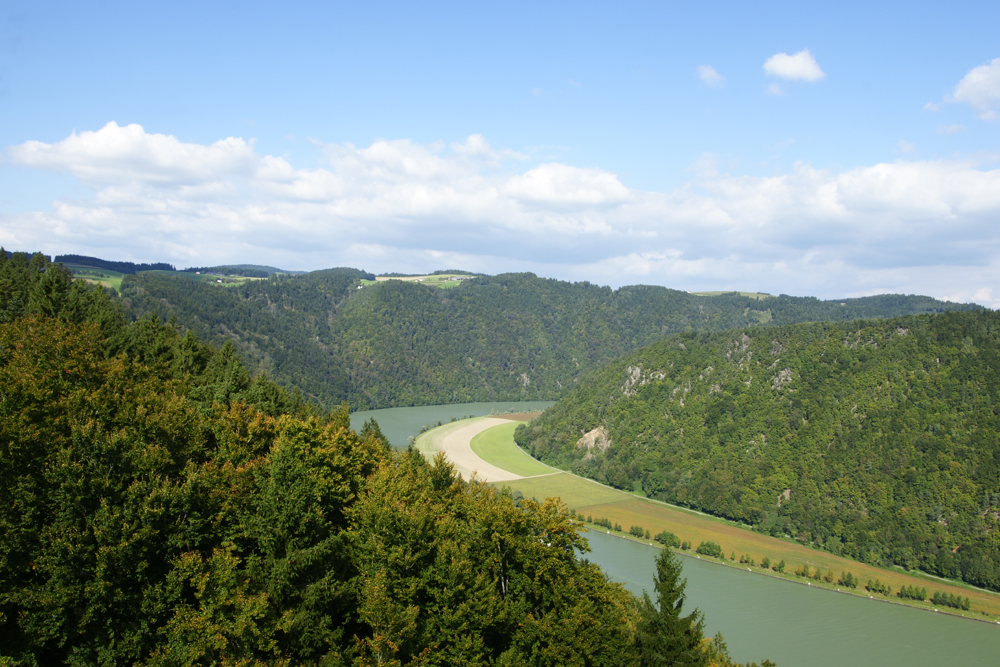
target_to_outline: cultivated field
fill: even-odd
[[[64,264],[65,267],[70,270],[74,277],[81,280],[111,288],[120,292],[121,284],[124,274],[106,269],[74,264]]]
[[[444,289],[451,289],[457,287],[465,280],[472,277],[464,274],[437,274],[433,275],[414,276],[396,277],[377,277],[375,281],[371,281],[363,280],[362,283],[370,285],[390,280],[397,280],[413,282],[418,282],[433,287]]]
[[[553,474],[554,470],[533,459],[513,443],[513,432],[517,422],[492,427],[476,435],[472,441],[472,451],[486,462],[522,478],[495,482],[496,486],[518,491],[528,498],[558,497],[583,520],[607,520],[622,527],[622,532],[607,531],[634,540],[628,533],[631,527],[638,526],[654,536],[662,531],[671,532],[691,545],[690,556],[703,540],[721,545],[725,557],[721,559],[700,556],[705,560],[758,573],[797,581],[805,585],[826,587],[861,596],[928,609],[936,608],[931,603],[900,599],[894,594],[904,586],[926,587],[929,597],[937,591],[970,598],[971,609],[966,611],[937,607],[938,611],[980,619],[1000,621],[1000,595],[918,573],[875,567],[809,547],[790,539],[779,539],[755,532],[740,524],[640,497],[564,472]],[[456,423],[423,433],[417,444],[430,457],[443,436],[456,430]],[[831,569],[837,579],[846,571],[861,581],[855,590],[812,578],[818,568],[824,576]],[[864,591],[865,584],[876,579],[893,589],[890,596]],[[766,556],[773,565],[785,560],[785,573],[763,568],[759,565]],[[795,575],[796,570],[804,566],[809,568],[810,578]],[[743,556],[753,560],[753,565],[738,563]],[[608,530],[590,524],[593,530]]]
[[[736,292],[741,296],[758,300],[762,300],[774,296],[768,293],[750,292]],[[703,291],[699,292],[693,292],[692,294],[700,296],[717,296],[725,294],[732,294],[734,291]]]

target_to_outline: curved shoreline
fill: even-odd
[[[471,479],[474,474],[480,482],[503,482],[540,477],[547,477],[548,475],[521,476],[499,468],[479,457],[471,448],[472,438],[489,429],[509,422],[510,420],[497,417],[475,418],[472,423],[460,425],[456,424],[447,425],[439,441],[430,435],[433,430],[424,434],[424,447],[419,447],[425,454],[444,452],[457,471],[467,479]],[[676,549],[671,550],[678,555],[755,574],[812,588],[895,605],[993,625],[1000,624],[1000,620],[965,615],[940,608],[927,607],[912,603],[827,586],[780,575],[758,568],[749,569],[745,566],[710,558],[705,558]],[[650,548],[663,548],[645,541],[603,530],[597,530],[584,524],[585,530],[603,533]],[[670,509],[690,513],[725,522],[725,520],[697,511],[646,498],[646,500]],[[611,488],[594,480],[576,475],[570,472],[553,468],[553,474],[563,473],[602,487]]]
[[[477,435],[493,427],[510,423],[510,420],[494,417],[475,418],[471,423],[462,423],[458,426],[445,432],[439,441],[428,435],[430,430],[423,437],[429,437],[431,447],[420,449],[426,454],[434,451],[444,453],[457,472],[469,481],[474,475],[477,480],[485,482],[502,482],[523,479],[521,475],[514,474],[487,462],[478,456],[471,448],[471,440]]]

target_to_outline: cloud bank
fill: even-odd
[[[146,133],[141,126],[110,123],[98,131],[78,133],[52,144],[32,141],[5,149],[7,167],[69,173],[93,192],[89,198],[56,200],[48,211],[0,214],[0,243],[8,248],[68,252],[142,261],[170,261],[183,266],[253,261],[298,270],[350,265],[375,271],[419,271],[458,267],[492,273],[527,269],[546,276],[616,285],[651,282],[682,289],[749,289],[833,297],[886,292],[922,293],[996,306],[1000,291],[1000,170],[972,160],[898,161],[830,173],[801,163],[787,174],[763,177],[720,173],[710,155],[701,157],[693,179],[666,192],[633,190],[608,171],[556,163],[535,163],[516,151],[495,148],[479,134],[450,145],[420,145],[407,140],[377,141],[366,147],[314,142],[324,161],[317,168],[297,168],[281,157],[257,153],[252,142],[232,137],[207,145],[185,143],[172,136]]]

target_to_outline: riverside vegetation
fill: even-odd
[[[749,524],[762,533],[786,537],[873,565],[898,565],[1000,591],[1000,416],[1000,315],[993,312],[969,312],[847,323],[823,323],[673,336],[614,362],[514,435],[519,444],[538,458],[611,485]]]
[[[587,549],[580,524],[555,500],[538,503],[459,479],[444,459],[427,463],[417,452],[392,452],[373,421],[352,432],[346,406],[326,412],[265,378],[248,373],[230,344],[216,349],[154,318],[130,322],[105,292],[72,280],[69,271],[42,258],[0,253],[0,618],[0,664],[285,665],[453,664],[732,665],[721,637],[704,638],[700,613],[683,611],[684,587],[678,563],[667,549],[659,555],[652,596],[637,599],[576,554]]]

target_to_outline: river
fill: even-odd
[[[705,613],[707,635],[723,632],[733,658],[743,662],[768,658],[784,667],[830,667],[980,665],[1000,664],[1000,626],[842,594],[751,573],[683,556],[684,574],[688,580],[688,608],[697,607]],[[511,403],[503,402],[383,409],[352,414],[352,427],[359,429],[365,420],[374,417],[392,445],[405,449],[408,436],[417,434],[422,426],[468,415],[480,416],[511,411],[524,412],[547,408],[552,402]],[[593,552],[585,556],[636,594],[652,587],[656,548],[589,530],[588,537]]]
[[[398,449],[406,449],[409,435],[418,435],[423,425],[433,425],[440,421],[447,423],[453,418],[461,418],[465,416],[485,416],[497,413],[542,411],[555,403],[552,401],[533,401],[529,402],[481,402],[447,405],[392,408],[357,412],[351,414],[351,427],[356,430],[360,429],[365,421],[371,418],[375,418],[380,428],[391,444]]]
[[[1000,626],[847,595],[747,572],[690,557],[682,557],[684,576],[688,579],[686,611],[695,606],[705,613],[707,635],[722,631],[734,659],[745,661],[769,658],[783,667],[804,665],[822,667],[907,665],[905,666],[986,665],[1000,663]],[[656,548],[594,531],[586,533],[593,552],[585,556],[639,596],[644,589],[652,591]]]

